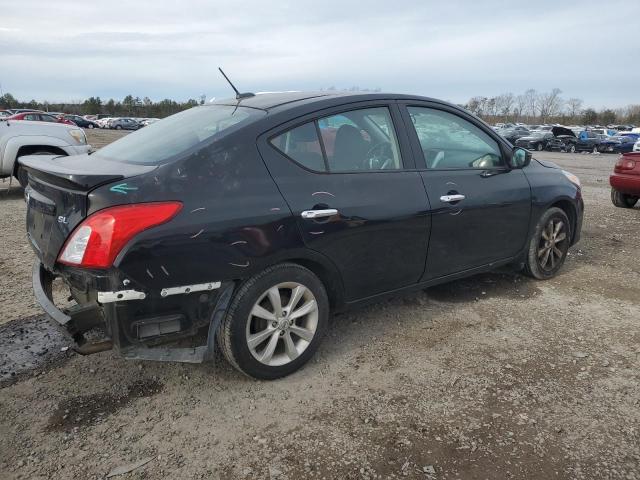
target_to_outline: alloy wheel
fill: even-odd
[[[254,358],[264,365],[273,366],[280,366],[292,362],[302,354],[313,340],[318,326],[318,305],[315,297],[309,288],[297,282],[287,282],[275,285],[262,294],[255,303],[247,319],[246,330],[246,340],[250,351]]]
[[[551,218],[541,233],[537,254],[538,262],[541,268],[546,271],[551,271],[560,263],[565,253],[564,243],[567,241],[567,234],[566,227],[563,221],[557,218]]]

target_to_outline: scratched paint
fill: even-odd
[[[190,237],[191,239],[195,239],[196,238],[203,233],[204,230],[202,228],[200,231]]]
[[[243,240],[238,240],[240,241],[236,241],[230,244],[231,246],[242,245],[247,244],[247,242]]]
[[[330,196],[335,197],[335,195],[329,192],[323,191],[320,191],[312,193],[312,196],[322,195],[326,195]]]
[[[238,264],[230,262],[229,264],[233,266],[239,267],[241,268],[245,268],[249,266],[251,264],[248,261],[244,264]]]
[[[128,186],[127,183],[123,183],[116,185],[112,186],[109,190],[112,192],[121,194],[125,195],[129,193],[130,191],[134,191],[138,190],[138,187]]]
[[[190,213],[195,213],[197,212],[206,210],[206,208],[204,207],[200,207],[198,208],[197,208],[191,211]]]
[[[324,231],[310,231],[312,232],[308,232],[312,235],[319,235],[324,234]]]
[[[166,269],[163,265],[161,265],[161,269],[164,273],[166,276],[170,276],[169,272]]]
[[[147,269],[146,272],[147,273],[149,277],[153,279],[154,277],[152,273],[151,273],[149,269]]]

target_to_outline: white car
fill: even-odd
[[[79,155],[88,153],[91,149],[84,132],[80,127],[58,123],[30,121],[15,121],[0,119],[0,178],[5,178],[13,176],[17,178],[23,186],[27,183],[24,174],[20,172],[18,158],[22,156],[45,154],[63,156]]]
[[[633,147],[633,151],[636,152],[640,152],[640,139],[637,140],[639,141],[636,141]]]

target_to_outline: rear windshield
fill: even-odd
[[[206,141],[212,141],[216,140],[264,115],[265,112],[250,108],[219,105],[195,107],[153,123],[102,148],[95,155],[119,162],[153,165],[164,163],[176,156]]]

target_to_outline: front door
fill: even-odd
[[[352,301],[417,283],[421,277],[425,267],[429,228],[428,201],[419,172],[405,170],[406,161],[413,161],[405,132],[397,130],[394,125],[402,124],[397,108],[378,104],[338,112],[307,118],[259,141],[260,151],[274,179],[297,220],[306,247],[322,253],[332,261],[342,276],[346,301]]]
[[[427,264],[423,280],[441,277],[512,258],[522,251],[527,240],[531,210],[531,192],[529,183],[522,170],[507,167],[504,152],[489,130],[471,117],[463,118],[457,111],[441,106],[408,105],[404,106],[403,113],[416,152],[422,152],[423,159],[416,159],[430,201],[432,218],[432,226]]]

